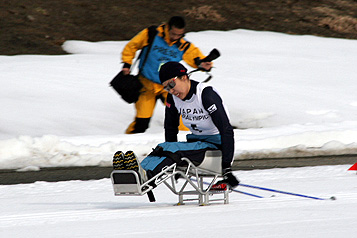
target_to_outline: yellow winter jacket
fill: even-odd
[[[127,64],[132,65],[136,52],[141,49],[148,45],[148,27],[140,32],[134,37],[129,41],[123,50],[122,55],[122,62]],[[199,48],[192,43],[190,45],[183,55],[182,59],[189,65],[194,68],[198,67],[193,60],[197,57],[202,59],[206,56],[202,54]],[[166,43],[170,46],[176,43],[176,41],[170,41],[169,34],[169,28],[167,24],[163,24],[157,27],[158,35],[164,39]],[[179,40],[181,44],[180,48],[185,46],[187,41],[181,38]]]

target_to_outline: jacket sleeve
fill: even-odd
[[[136,52],[141,49],[147,45],[148,45],[148,27],[140,32],[129,41],[124,48],[122,52],[122,62],[127,64],[132,65],[133,61],[133,60],[135,57]]]
[[[202,93],[202,102],[204,107],[210,114],[213,122],[218,129],[220,133],[221,137],[222,163],[222,169],[230,168],[234,157],[234,132],[225,109],[223,105],[221,97],[214,91],[212,87],[206,87]],[[210,108],[212,110],[207,110]]]
[[[179,125],[180,116],[178,111],[175,106],[174,101],[171,94],[168,94],[167,99],[165,110],[165,118],[164,122],[165,134],[165,141],[168,142],[177,142],[178,127]]]
[[[205,57],[199,48],[192,43],[191,42],[189,47],[183,55],[183,60],[189,65],[194,68],[198,68],[198,65],[196,65],[194,59],[198,57],[201,59],[205,58]]]

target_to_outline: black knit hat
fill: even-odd
[[[177,62],[168,62],[161,66],[159,74],[160,79],[161,83],[162,83],[168,80],[177,76],[178,77],[185,75],[187,75],[187,69],[181,64]]]

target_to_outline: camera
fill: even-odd
[[[209,54],[209,55],[202,59],[201,59],[198,57],[194,59],[196,65],[198,66],[203,62],[210,62],[216,59],[220,56],[220,54],[218,50],[214,48]]]

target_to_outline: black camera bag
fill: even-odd
[[[141,82],[139,80],[137,75],[135,76],[130,74],[126,75],[124,75],[121,70],[121,72],[120,73],[116,75],[112,81],[111,80],[110,85],[114,88],[117,93],[121,95],[122,99],[129,103],[134,103],[137,101],[140,94],[140,90],[141,90],[143,86]]]

